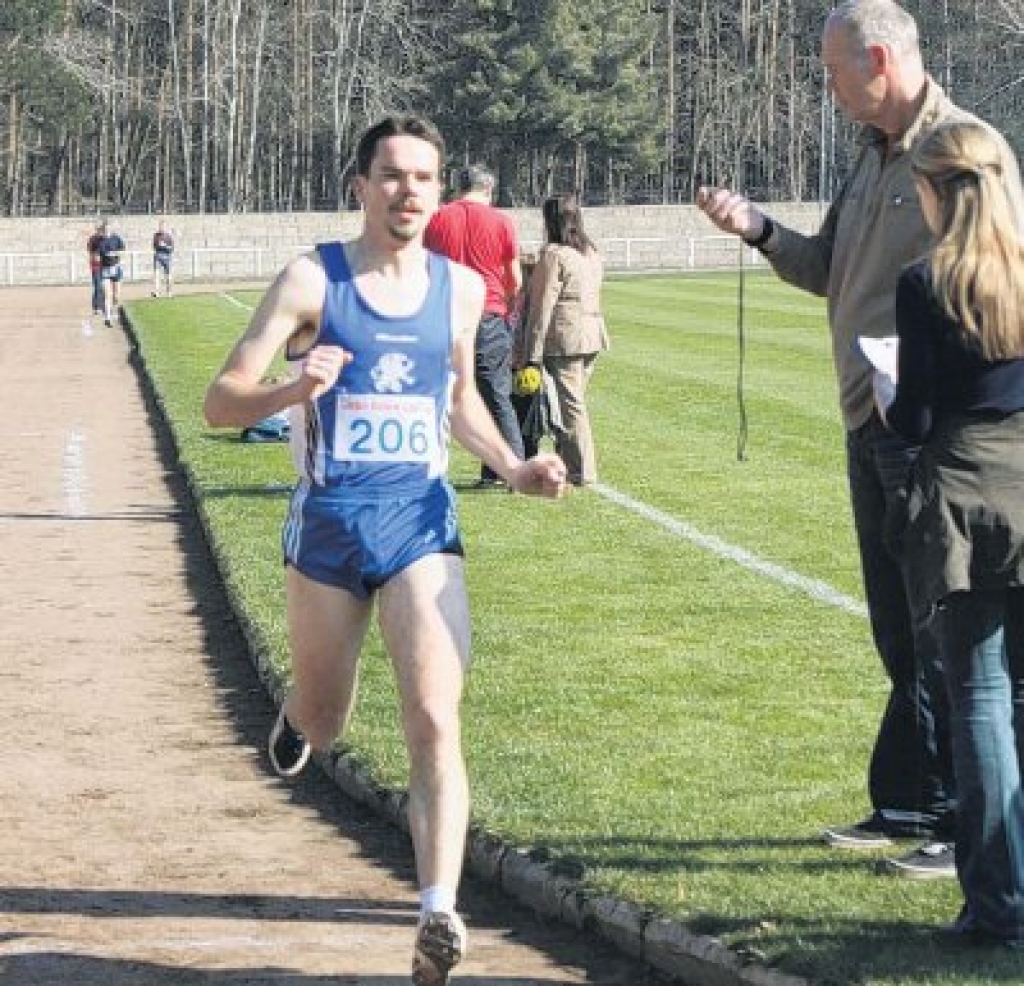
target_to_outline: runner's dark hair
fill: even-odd
[[[369,175],[370,169],[377,147],[378,142],[393,136],[412,136],[422,139],[434,146],[438,150],[439,161],[443,162],[445,157],[445,142],[440,132],[434,124],[425,118],[412,114],[400,116],[396,115],[384,118],[364,132],[358,143],[356,151],[356,173],[365,177]]]

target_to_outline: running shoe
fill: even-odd
[[[447,986],[451,970],[465,957],[467,945],[467,932],[461,919],[455,913],[432,912],[422,915],[418,924],[412,969],[412,986]]]
[[[311,755],[311,746],[304,736],[292,726],[285,715],[283,704],[269,738],[268,749],[271,762],[276,772],[283,777],[294,777],[302,770]]]

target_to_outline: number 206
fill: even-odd
[[[395,455],[401,453],[405,449],[417,456],[425,455],[430,447],[426,421],[415,420],[405,428],[402,421],[396,418],[384,418],[375,423],[367,418],[357,418],[351,421],[350,429],[353,438],[349,448],[353,454],[369,455],[378,450],[383,453]]]

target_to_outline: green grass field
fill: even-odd
[[[937,947],[931,932],[959,909],[956,882],[915,883],[879,875],[875,856],[832,852],[818,842],[820,827],[863,815],[866,763],[887,689],[862,610],[859,572],[847,501],[839,417],[823,305],[764,275],[747,275],[745,397],[749,430],[745,458],[737,457],[737,283],[735,275],[636,277],[608,282],[604,296],[614,347],[598,364],[590,402],[598,446],[602,488],[555,502],[467,492],[459,499],[474,614],[474,665],[463,710],[476,825],[519,847],[541,847],[582,873],[587,886],[632,900],[821,984],[944,984],[1021,983],[1021,959],[999,953],[962,954]],[[212,433],[201,421],[202,392],[248,317],[245,309],[212,295],[131,305],[143,360],[161,397],[228,580],[269,641],[279,668],[287,675],[278,538],[292,472],[284,447],[241,445],[235,433]],[[366,651],[360,701],[346,744],[385,785],[404,786],[406,769],[390,670],[376,636]],[[476,464],[457,450],[451,476],[458,485],[475,479]]]

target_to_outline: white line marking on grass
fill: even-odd
[[[862,617],[867,617],[867,609],[864,603],[846,595],[824,582],[806,577],[774,563],[762,559],[745,549],[729,544],[716,536],[703,533],[689,524],[603,484],[595,484],[593,489],[608,500],[659,525],[672,533],[718,556],[807,595],[816,600]]]
[[[237,307],[248,312],[254,311],[253,307],[242,302],[232,295],[225,292],[220,295],[224,300]]]
[[[69,433],[62,458],[62,490],[64,495],[65,509],[70,516],[80,517],[86,514],[85,492],[86,476],[84,457],[85,435],[76,428]]]
[[[740,566],[807,595],[815,600],[862,617],[867,617],[867,609],[864,603],[840,592],[823,581],[812,579],[760,558],[745,549],[729,544],[716,536],[703,533],[689,524],[602,484],[595,484],[593,489],[607,499],[657,524],[672,533]],[[253,308],[224,292],[221,297],[238,307],[252,312]]]

